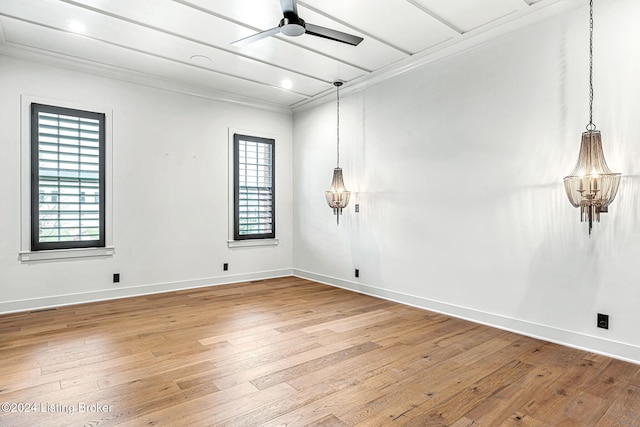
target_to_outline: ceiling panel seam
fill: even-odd
[[[402,53],[407,56],[411,56],[413,53],[391,43],[381,38],[352,25],[335,17],[312,6],[311,6],[304,2],[298,0],[297,4],[306,8],[314,12],[346,27],[367,37],[377,41],[389,47]]]
[[[104,40],[98,38],[85,35],[74,34],[84,38],[120,48],[130,51],[164,60],[209,72],[249,82],[263,86],[274,88],[279,90],[283,90],[280,86],[258,81],[252,79],[221,71],[199,66],[192,63],[185,62],[139,49]],[[63,33],[67,33],[68,32],[58,28],[2,13],[0,15],[16,20]],[[307,98],[311,98],[313,94],[306,94],[295,91],[289,89],[288,92]],[[21,45],[23,44],[12,42],[14,44]],[[40,50],[46,51],[44,48]]]
[[[268,101],[251,98],[238,94],[173,80],[139,71],[88,60],[42,49],[38,49],[12,42],[0,46],[0,55],[54,66],[80,72],[140,85],[174,92],[216,101],[229,103],[283,113],[291,113],[291,107],[275,104]],[[43,61],[43,57],[48,59]]]
[[[345,9],[339,0],[324,3],[317,0],[299,0],[299,4],[311,18],[329,25],[332,21],[369,39],[364,50],[333,49],[308,37],[292,38],[278,34],[266,44],[253,50],[236,49],[230,43],[233,37],[261,30],[251,26],[267,27],[279,11],[270,4],[277,0],[238,0],[229,3],[217,0],[163,0],[162,6],[154,0],[140,0],[140,4],[127,6],[100,0],[62,0],[45,4],[47,9],[31,9],[28,4],[46,0],[1,0],[7,7],[0,7],[0,54],[22,58],[14,53],[22,49],[29,60],[39,54],[53,59],[52,63],[73,69],[76,63],[81,71],[95,69],[98,75],[113,74],[114,78],[121,79],[132,73],[132,82],[161,88],[166,83],[168,90],[196,94],[201,91],[203,97],[213,99],[252,99],[258,104],[287,106],[290,111],[300,111],[327,100],[332,95],[328,84],[336,77],[350,82],[345,93],[354,93],[378,82],[475,47],[500,35],[531,24],[560,11],[578,6],[587,0],[493,0],[494,9],[476,17],[469,9],[452,6],[441,10],[428,0],[394,0],[403,3],[385,10],[366,10],[386,6],[359,0],[357,9]],[[81,34],[69,30],[65,19],[71,15],[78,15],[99,25],[94,30]],[[407,26],[409,21],[389,19],[398,7],[412,19],[429,25]],[[255,5],[255,21],[240,22],[245,5],[250,11]],[[418,36],[424,32],[427,36],[446,35],[447,39],[426,47],[431,39]],[[378,25],[387,25],[407,33],[396,39],[396,33],[382,31]],[[191,60],[198,53],[214,59],[206,64]],[[283,89],[286,76],[293,80],[294,90]],[[359,7],[364,13],[355,15]]]
[[[466,32],[470,32],[478,30],[481,28],[494,23],[503,19],[513,14],[521,12],[518,10],[514,10],[512,11],[507,13],[503,15],[490,20],[470,29]]]
[[[465,33],[464,31],[448,21],[433,12],[421,4],[413,0],[405,0],[410,4],[438,21],[461,35]]]
[[[481,31],[475,31],[475,35],[467,33],[452,37],[449,41],[457,38],[457,43],[452,44],[445,42],[437,43],[440,47],[432,52],[427,52],[430,48],[420,52],[407,59],[401,60],[375,71],[369,75],[361,77],[353,81],[340,92],[346,95],[358,92],[372,85],[398,76],[415,69],[431,63],[438,62],[487,42],[512,30],[504,32],[499,30],[506,27],[498,27],[485,24],[489,26]],[[505,16],[520,12],[522,20],[527,16],[529,20],[526,26],[533,24],[542,18],[563,11],[575,8],[582,7],[582,0],[550,0],[546,2],[540,2],[532,3],[529,7],[510,13]],[[320,93],[312,98],[298,101],[291,105],[292,111],[295,113],[327,102],[332,92],[328,90]],[[490,21],[493,23],[502,18]],[[414,0],[405,0],[409,2]]]
[[[269,62],[256,58],[250,56],[231,49],[225,49],[215,45],[170,31],[148,24],[106,11],[82,4],[72,0],[59,0],[62,2],[113,18],[125,22],[142,27],[184,40],[204,46],[227,53],[239,56],[248,60],[279,69],[325,83],[333,83],[324,79],[302,72],[298,71]]]

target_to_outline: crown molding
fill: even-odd
[[[35,48],[22,46],[15,46],[2,40],[2,30],[0,26],[0,55],[70,70],[158,89],[179,93],[211,100],[281,113],[291,114],[291,107],[267,102],[261,102],[255,99],[210,88],[163,78],[149,74],[127,69],[94,62],[75,57],[71,57]]]
[[[15,58],[113,79],[216,101],[281,113],[291,114],[313,108],[333,100],[333,88],[329,88],[321,93],[288,106],[179,81],[168,79],[137,71],[90,61],[76,57],[70,57],[52,52],[31,47],[15,45],[6,41],[0,24],[0,54]],[[438,44],[383,68],[346,83],[341,90],[343,95],[348,95],[422,67],[466,52],[501,36],[532,25],[572,9],[583,6],[584,0],[543,0],[533,3],[524,0],[528,7],[471,31],[450,38]]]
[[[584,0],[549,0],[531,4],[520,12],[502,18],[475,30],[456,36],[402,60],[347,83],[341,89],[341,94],[347,95],[365,90],[367,88],[417,69],[446,59],[476,48],[499,37],[515,31],[535,24],[564,12],[584,6]],[[323,93],[291,105],[294,113],[301,112],[329,102],[333,101],[333,89],[327,89]]]

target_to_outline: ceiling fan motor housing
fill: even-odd
[[[279,26],[282,34],[289,36],[299,36],[305,33],[305,21],[294,14],[286,13],[283,19],[281,19]]]

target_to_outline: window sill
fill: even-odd
[[[227,243],[229,248],[257,247],[274,246],[279,246],[279,239],[275,239],[264,239],[242,240],[228,240]]]
[[[40,251],[27,251],[19,253],[19,260],[23,263],[27,263],[43,261],[63,260],[83,258],[111,257],[115,254],[115,247],[105,247],[103,248],[90,248],[68,249],[64,249]]]

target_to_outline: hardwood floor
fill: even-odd
[[[0,402],[4,402],[0,414],[1,426],[123,425],[138,426],[421,426],[640,426],[640,366],[573,349],[296,278],[282,278],[65,307],[49,311],[0,315]]]

